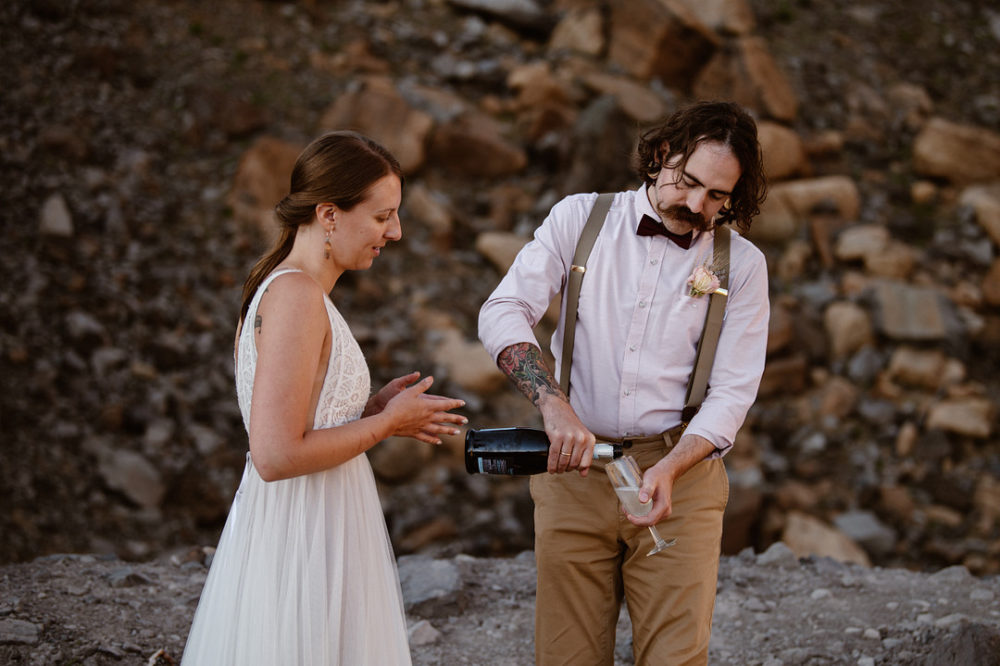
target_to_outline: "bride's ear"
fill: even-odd
[[[315,212],[316,219],[324,228],[335,228],[336,224],[336,220],[337,208],[335,204],[329,203],[321,203],[316,205]]]

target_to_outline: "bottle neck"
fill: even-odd
[[[609,461],[622,455],[621,446],[602,442],[594,444],[593,460]]]

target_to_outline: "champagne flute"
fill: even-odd
[[[635,460],[630,456],[625,456],[606,464],[605,469],[606,474],[622,504],[628,513],[638,517],[647,515],[652,507],[652,498],[643,503],[639,502],[639,493],[642,481],[642,473]],[[676,544],[676,538],[666,542],[653,525],[647,527],[654,538],[654,547],[646,556],[650,556]]]

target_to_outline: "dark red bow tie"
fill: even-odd
[[[660,222],[647,215],[643,215],[641,219],[636,233],[640,236],[650,236],[661,235],[667,237],[679,246],[685,249],[689,248],[691,244],[693,236],[693,231],[690,231],[685,234],[676,234],[670,231]]]

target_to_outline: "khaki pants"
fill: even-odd
[[[706,664],[719,563],[723,513],[730,492],[723,460],[710,458],[697,464],[679,479],[674,486],[672,516],[656,525],[664,539],[678,538],[675,546],[647,558],[653,543],[649,530],[629,523],[600,464],[593,465],[586,479],[573,472],[557,475],[541,474],[531,477],[531,491],[535,506],[535,549],[538,577],[536,604],[536,665],[609,666],[614,662],[615,631],[621,603],[625,598],[633,626],[633,648],[637,666]],[[666,455],[669,447],[662,442],[635,445],[626,450],[644,471]]]

